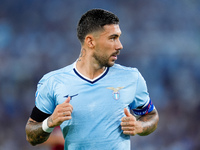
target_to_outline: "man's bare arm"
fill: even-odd
[[[43,131],[42,124],[44,123],[45,125],[44,121],[42,122],[38,122],[30,118],[29,119],[27,123],[25,128],[26,132],[26,136],[27,140],[30,144],[35,145],[40,144],[46,141],[49,137],[50,133],[47,133],[50,131],[45,132],[45,128]],[[72,118],[71,115],[73,108],[73,106],[69,103],[70,101],[70,97],[69,97],[61,104],[57,105],[52,115],[48,117],[47,122],[46,121],[48,128],[53,128],[57,126],[60,126],[61,123]]]
[[[153,110],[153,111],[147,114],[142,116],[137,119],[139,121],[141,121],[143,129],[142,133],[138,133],[138,135],[143,136],[147,135],[151,133],[156,130],[159,119],[158,113],[156,109]]]
[[[34,146],[38,144],[40,144],[46,141],[48,138],[50,134],[51,133],[44,132],[42,128],[42,122],[37,122],[34,120],[30,118],[29,119],[27,123],[25,128],[26,132],[26,138],[29,143]]]
[[[131,135],[133,136],[137,134],[141,136],[143,136],[147,135],[151,133],[157,128],[157,123],[158,125],[159,118],[157,110],[155,109],[151,112],[147,114],[137,117],[136,117],[130,113],[129,112],[125,107],[124,112],[126,116],[121,119],[121,127],[123,131],[123,133],[127,135]]]

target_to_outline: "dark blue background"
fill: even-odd
[[[0,139],[0,149],[5,150],[28,150],[45,149],[45,147],[38,146],[33,147],[28,144],[25,139],[25,125],[28,118],[34,105],[34,97],[37,83],[42,76],[48,72],[65,66],[75,61],[79,54],[81,46],[76,36],[76,26],[79,19],[83,13],[92,8],[101,8],[109,10],[115,13],[120,19],[120,25],[122,32],[121,41],[124,47],[117,62],[124,65],[138,68],[146,80],[151,98],[158,110],[160,115],[160,120],[158,128],[154,133],[146,137],[142,137],[138,136],[132,137],[132,149],[139,150],[179,150],[200,149],[199,139],[200,139],[199,117],[200,103],[200,39],[200,1],[196,0],[183,0],[179,1],[171,0],[83,0],[81,1],[69,0],[0,0],[0,115],[0,126],[1,130]]]

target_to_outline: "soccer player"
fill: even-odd
[[[146,83],[139,71],[135,68],[125,67],[115,63],[120,52],[123,47],[119,39],[121,34],[118,17],[114,14],[108,11],[100,9],[92,9],[85,13],[81,18],[78,24],[77,31],[77,35],[81,43],[81,50],[79,58],[72,64],[58,70],[46,74],[38,83],[36,95],[35,105],[26,125],[26,130],[27,140],[33,145],[40,144],[47,140],[54,127],[60,126],[65,140],[65,150],[73,150],[78,149],[85,150],[126,150],[130,149],[130,136],[139,135],[147,135],[151,133],[156,129],[159,118],[157,111],[150,98],[147,89]]]

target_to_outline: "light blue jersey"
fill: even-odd
[[[72,119],[62,123],[61,126],[65,140],[65,150],[126,150],[130,149],[130,136],[124,135],[120,125],[121,121],[121,118],[125,116],[124,112],[124,108],[135,109],[140,106],[147,104],[150,100],[145,81],[137,69],[126,67],[116,64],[112,67],[107,68],[101,75],[93,80],[88,79],[79,73],[75,67],[75,62],[73,64],[59,70],[48,73],[39,81],[36,97],[36,107],[43,112],[48,114],[52,114],[56,106],[64,102],[69,95],[71,98],[70,104],[73,106]]]

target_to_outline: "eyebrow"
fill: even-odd
[[[121,36],[117,34],[113,34],[109,36],[110,38],[115,37],[119,37]]]

